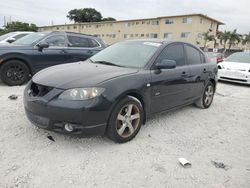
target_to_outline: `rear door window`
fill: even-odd
[[[90,45],[90,47],[99,47],[99,43],[95,40],[93,39],[89,39]]]
[[[200,56],[203,55],[196,49],[195,48],[188,45],[185,46],[187,57],[187,63],[190,65],[200,64],[204,62],[204,56]]]

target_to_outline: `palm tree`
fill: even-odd
[[[226,51],[226,45],[230,38],[231,32],[229,31],[223,31],[225,32],[220,32],[218,35],[219,41],[220,39],[220,44],[223,45],[224,51],[225,53]]]
[[[214,41],[215,38],[214,35],[210,35],[209,32],[209,31],[206,32],[201,35],[203,35],[204,43],[204,48],[206,48],[207,42]]]
[[[229,45],[228,50],[230,50],[232,46],[236,45],[237,44],[241,41],[241,38],[239,34],[237,34],[237,30],[236,29],[232,32],[230,32],[229,39],[228,41]]]
[[[250,48],[250,31],[249,34],[247,34],[245,35],[243,41],[242,39],[242,44],[245,45],[249,46],[247,47]]]

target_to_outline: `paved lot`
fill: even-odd
[[[76,138],[53,133],[49,133],[55,140],[55,143],[47,138],[48,132],[31,126],[25,116],[22,103],[22,97],[23,87],[7,87],[0,82],[0,187],[86,187],[172,187],[207,187],[211,188],[236,187],[250,187],[250,87],[220,83],[212,107],[206,110],[201,110],[193,106],[189,106],[174,112],[166,113],[151,118],[141,130],[135,139],[125,144],[116,144],[104,137],[82,138]],[[185,169],[177,163],[178,157],[184,157],[191,161],[193,167]],[[227,166],[227,170],[215,167],[210,160],[222,162]],[[8,99],[9,94],[17,94],[19,98],[15,102]]]

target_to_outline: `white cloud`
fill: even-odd
[[[48,0],[0,0],[0,25],[3,25],[3,17],[6,16],[7,18],[11,16],[12,20],[16,20],[35,23],[39,26],[46,25],[50,25],[52,20],[56,24],[70,23],[66,16],[69,10],[76,8],[85,8],[90,7],[95,8],[102,13],[103,17],[113,17],[119,20],[124,19],[131,19],[163,16],[194,13],[202,13],[226,23],[226,25],[219,28],[222,30],[231,30],[236,29],[242,33],[246,33],[250,31],[250,16],[249,12],[250,2],[249,0],[240,0],[236,1],[230,0],[186,0],[52,0],[54,1]]]

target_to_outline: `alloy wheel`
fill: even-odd
[[[124,106],[123,106],[118,114],[116,124],[116,130],[119,135],[120,136],[124,138],[130,137],[137,129],[139,125],[140,121],[140,111],[138,107],[136,105],[132,104],[128,104]]]
[[[205,106],[206,104],[207,106],[210,105],[213,99],[214,91],[214,89],[212,85],[209,85],[206,89],[204,99]]]
[[[10,66],[8,70],[7,69],[6,74],[7,78],[11,80],[12,81],[20,81],[24,79],[25,75],[24,75],[25,73],[22,67],[18,65],[13,65],[11,66]]]

